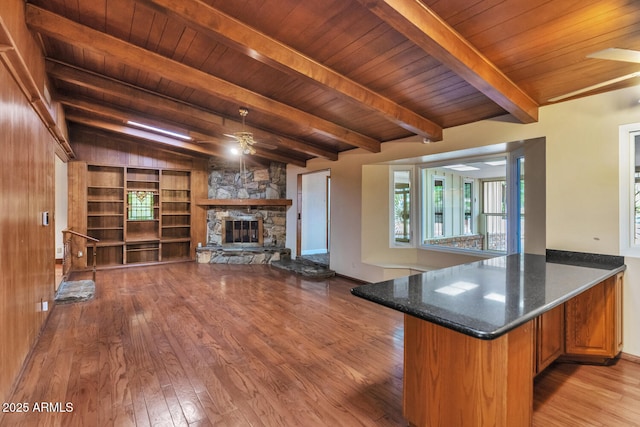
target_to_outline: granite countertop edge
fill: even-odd
[[[584,254],[561,251],[547,252],[547,262],[571,265],[578,267],[598,268],[603,270],[603,274],[596,279],[590,281],[557,299],[539,307],[512,321],[492,331],[481,330],[446,319],[414,307],[398,303],[391,299],[379,297],[359,291],[359,287],[355,287],[350,290],[353,295],[418,318],[453,330],[478,339],[487,340],[492,340],[499,337],[556,307],[603,281],[625,270],[624,257],[600,256],[596,254]]]

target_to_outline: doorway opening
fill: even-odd
[[[330,260],[330,187],[331,183],[330,170],[322,170],[298,175],[298,215],[296,251],[297,257],[322,265],[329,266]]]

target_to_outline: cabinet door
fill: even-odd
[[[570,300],[565,305],[566,339],[565,346],[568,359],[598,363],[606,363],[616,356],[621,349],[621,316],[622,312],[621,305],[621,277],[613,276]]]
[[[536,374],[544,370],[550,364],[564,353],[565,338],[564,323],[564,304],[557,307],[539,316],[536,322]]]

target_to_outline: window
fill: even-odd
[[[392,178],[393,180],[393,193],[392,214],[393,222],[392,226],[393,234],[392,238],[394,243],[402,245],[411,243],[411,235],[412,231],[411,220],[411,170],[393,170]]]
[[[421,168],[421,196],[420,207],[421,214],[422,244],[431,248],[439,247],[457,250],[489,251],[507,253],[507,160],[505,156],[487,158],[475,159],[462,162],[428,165]]]
[[[620,126],[619,134],[620,184],[620,251],[622,255],[640,257],[640,123]]]
[[[507,233],[506,222],[507,218],[506,201],[506,179],[493,181],[483,181],[483,209],[484,227],[486,239],[485,249],[493,251],[506,251],[506,237]]]
[[[433,181],[433,193],[432,198],[433,202],[433,220],[432,222],[433,226],[432,237],[444,237],[444,231],[444,185],[445,181],[444,178],[436,177]]]
[[[464,181],[463,188],[464,217],[463,228],[463,234],[467,235],[473,233],[473,181],[468,179]]]
[[[128,220],[154,220],[154,193],[150,191],[128,191]]]

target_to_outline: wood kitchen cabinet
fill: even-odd
[[[576,361],[606,364],[610,362],[618,355],[622,348],[622,296],[623,274],[621,273],[609,278],[584,292],[565,303],[565,354],[562,359]]]
[[[551,310],[544,313],[537,318],[535,323],[536,331],[535,335],[536,343],[535,348],[536,352],[535,375],[541,372],[556,359],[564,354],[565,348],[565,316],[564,303]]]

